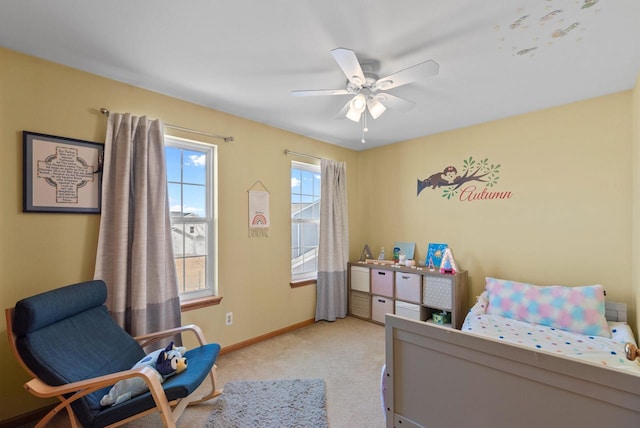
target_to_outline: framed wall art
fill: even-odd
[[[444,252],[448,245],[443,243],[429,243],[425,260],[425,264],[429,270],[434,271],[440,267]]]
[[[23,131],[23,212],[101,213],[101,162],[103,150],[103,144],[31,132]]]
[[[403,253],[406,255],[406,259],[410,260],[414,258],[415,246],[415,242],[395,242],[394,245],[394,249],[397,248]]]

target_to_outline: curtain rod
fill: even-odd
[[[290,154],[299,156],[304,157],[311,158],[319,160],[322,160],[322,158],[315,156],[297,152],[292,151],[288,149],[285,149],[285,154],[288,155]]]
[[[234,136],[224,136],[207,132],[179,126],[165,123],[164,125],[165,127],[177,130],[196,134],[208,136],[215,138],[224,140],[226,142],[234,142]],[[107,117],[109,117],[110,113],[109,109],[104,108],[100,108],[100,112]]]

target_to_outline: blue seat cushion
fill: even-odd
[[[184,372],[168,378],[163,384],[163,388],[169,401],[185,397],[194,392],[205,379],[211,370],[220,350],[220,344],[209,344],[189,350],[185,355],[188,362],[188,368]],[[94,414],[92,423],[84,426],[99,427],[111,424],[128,417],[132,416],[155,406],[151,393],[147,392],[117,405],[100,409]]]
[[[13,330],[17,337],[16,344],[19,353],[26,365],[44,382],[55,386],[87,379],[129,369],[146,354],[138,342],[114,321],[104,304],[106,300],[106,286],[103,281],[89,281],[64,287],[21,300],[15,306]],[[146,393],[115,406],[106,408],[100,406],[99,401],[110,390],[109,386],[86,396],[71,404],[82,426],[104,426],[155,407],[151,393]],[[186,397],[199,386],[213,366],[220,349],[219,344],[210,344],[188,351],[186,355],[188,362],[187,370],[166,380],[162,386],[169,400]]]

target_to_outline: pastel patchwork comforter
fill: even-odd
[[[468,314],[461,330],[470,333],[538,350],[581,360],[587,362],[629,372],[640,376],[640,364],[635,361],[630,361],[625,358],[624,346],[626,342],[636,343],[632,332],[627,323],[617,322],[608,322],[611,338],[594,335],[586,335],[553,327],[530,323],[494,314],[486,314],[487,302],[482,295]]]

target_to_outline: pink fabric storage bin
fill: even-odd
[[[389,271],[377,269],[372,269],[371,274],[371,293],[374,294],[387,297],[393,297],[394,293],[393,287],[394,283],[394,271]]]
[[[395,298],[400,300],[419,304],[421,301],[421,276],[418,274],[399,272],[395,272]]]

